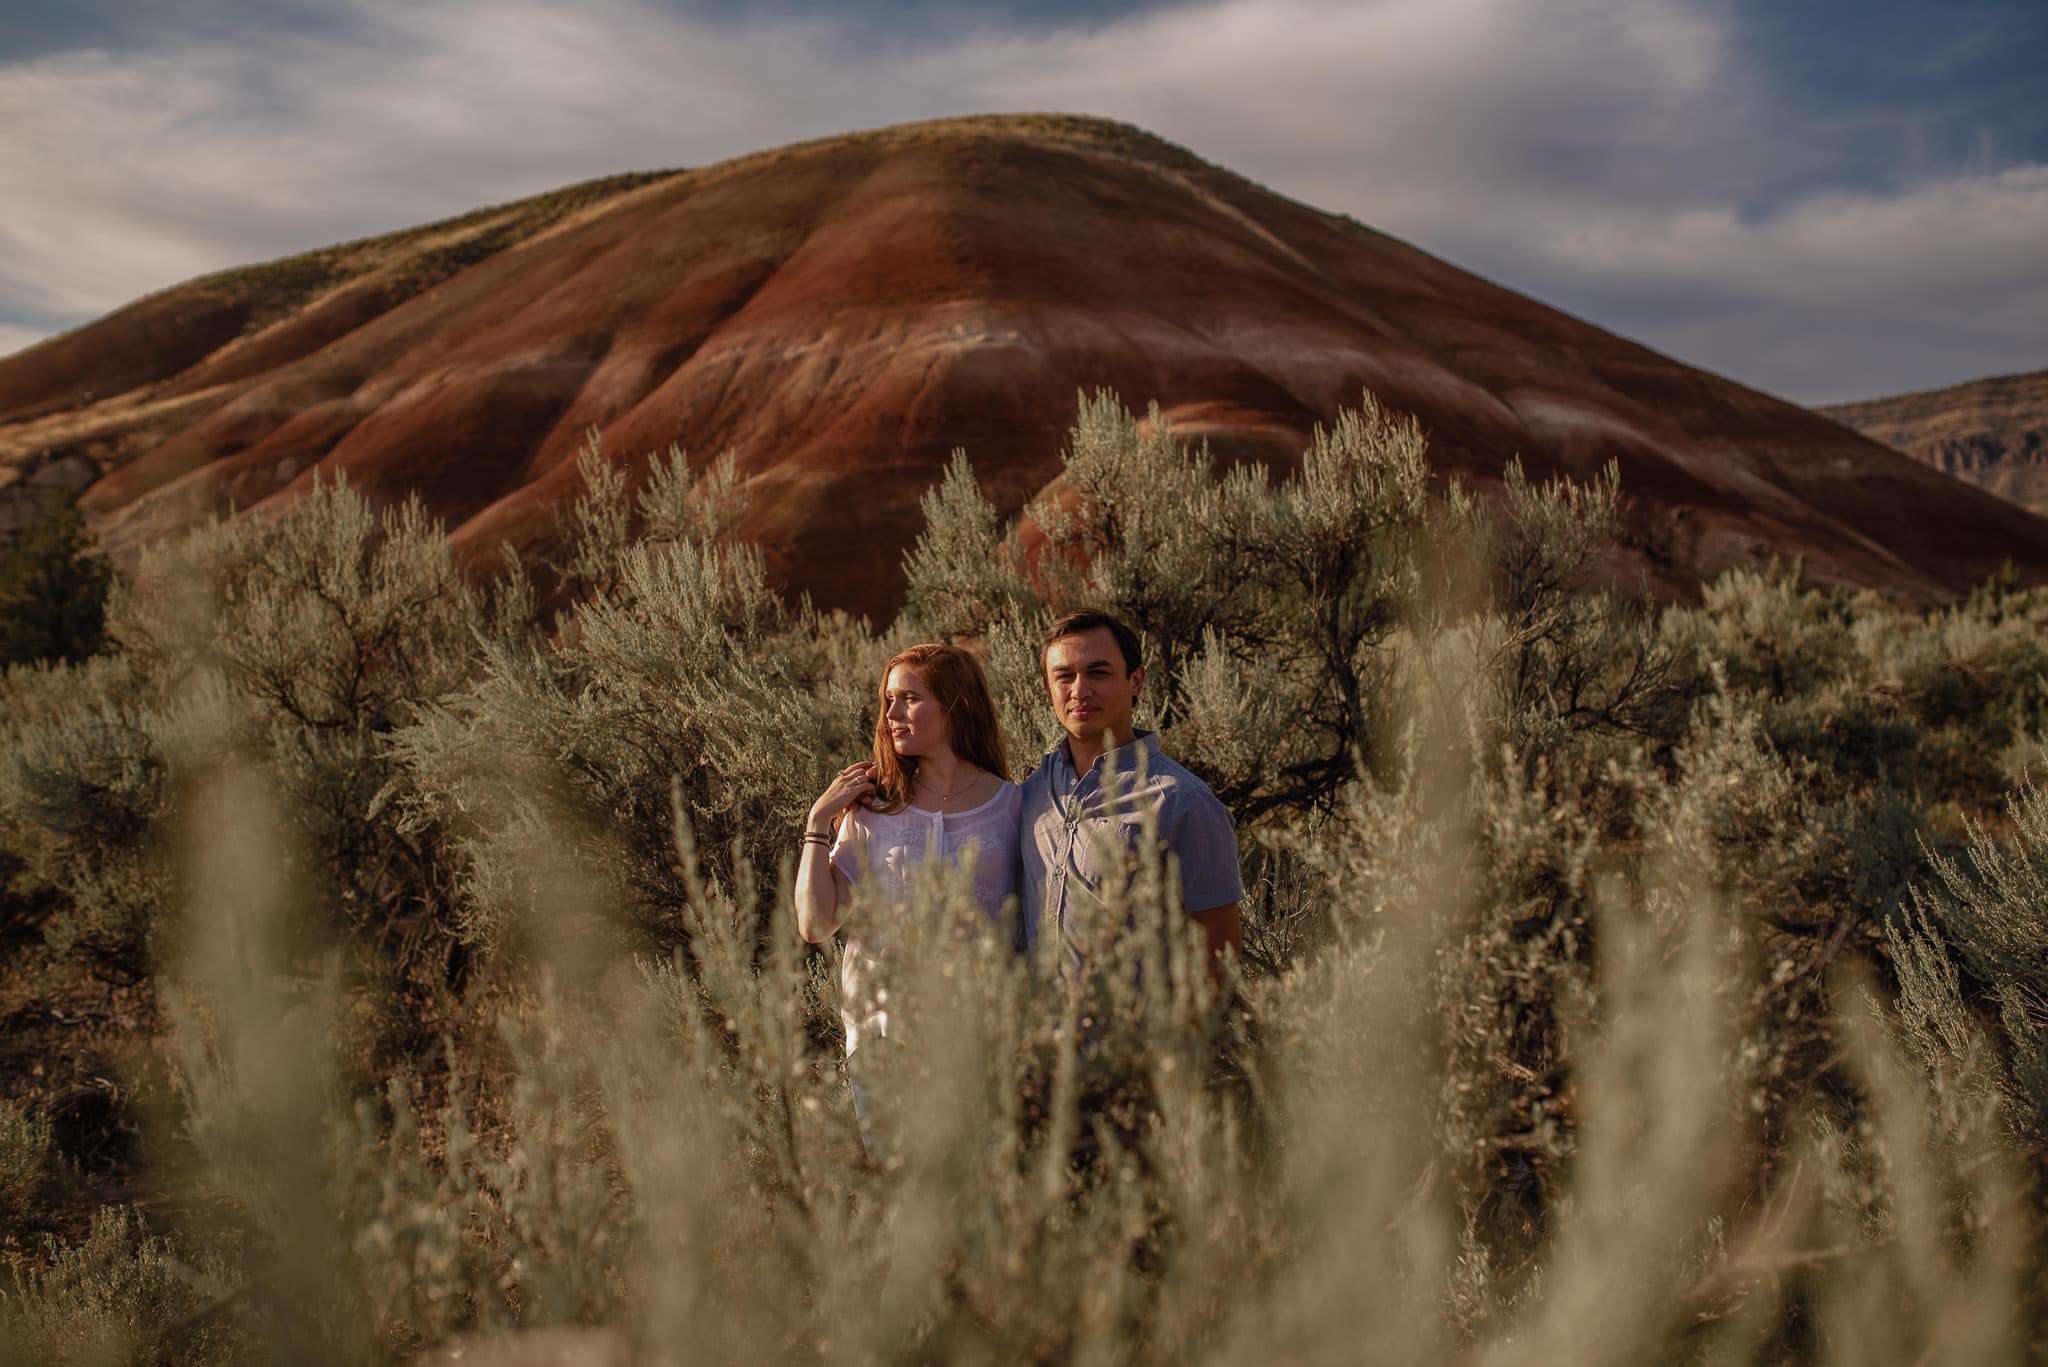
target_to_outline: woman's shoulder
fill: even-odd
[[[871,839],[877,834],[887,829],[891,818],[886,814],[856,805],[847,809],[837,834],[837,842],[844,844],[860,843]]]
[[[994,782],[976,806],[975,810],[1005,808],[1015,805],[1021,797],[1023,790],[1022,785],[1011,781],[1001,774],[985,771]]]
[[[998,782],[992,791],[975,810],[976,814],[1005,819],[1013,819],[1021,809],[1024,786],[998,777]]]
[[[890,812],[856,805],[848,809],[845,822],[847,830],[865,836],[886,830],[905,821],[905,808]]]

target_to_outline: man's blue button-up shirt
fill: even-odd
[[[1130,852],[1138,845],[1147,816],[1154,822],[1161,851],[1173,854],[1178,862],[1183,906],[1196,913],[1242,900],[1234,826],[1228,812],[1203,781],[1161,752],[1155,732],[1137,731],[1131,743],[1106,750],[1086,773],[1076,773],[1065,739],[1049,751],[1023,787],[1021,822],[1022,901],[1026,916],[1036,915],[1035,935],[1065,936],[1077,912],[1099,909],[1114,892],[1107,880],[1129,878]]]

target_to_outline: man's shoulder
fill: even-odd
[[[1031,774],[1018,785],[1027,803],[1035,797],[1041,797],[1050,792],[1053,770],[1059,756],[1058,749],[1053,749],[1042,755]]]
[[[1196,795],[1213,796],[1212,791],[1203,779],[1160,748],[1148,757],[1148,775],[1183,795],[1191,796]]]
[[[1161,750],[1153,760],[1150,772],[1158,779],[1169,796],[1169,802],[1180,808],[1212,808],[1223,811],[1227,819],[1228,812],[1209,786],[1202,778]]]

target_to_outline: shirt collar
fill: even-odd
[[[1107,748],[1092,768],[1102,766],[1106,760],[1108,769],[1123,773],[1136,772],[1141,753],[1148,767],[1161,756],[1162,752],[1156,732],[1143,729],[1134,729],[1133,741]],[[1051,753],[1057,757],[1056,762],[1068,772],[1080,777],[1072,760],[1068,737],[1063,736],[1055,745]]]

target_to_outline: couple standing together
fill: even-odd
[[[1065,735],[1023,784],[1013,785],[990,691],[977,659],[955,646],[913,645],[890,660],[882,678],[873,757],[843,769],[812,807],[804,830],[795,894],[799,933],[814,944],[845,928],[841,1009],[857,1112],[865,1134],[871,1123],[860,1052],[890,1031],[880,979],[886,929],[875,922],[908,901],[917,870],[928,861],[972,858],[974,899],[998,925],[1013,897],[1024,938],[1053,935],[1071,960],[1070,928],[1120,894],[1145,825],[1155,828],[1159,849],[1177,862],[1182,907],[1204,934],[1212,974],[1221,977],[1224,953],[1241,949],[1241,887],[1233,826],[1227,811],[1202,781],[1161,753],[1155,734],[1134,729],[1132,713],[1145,681],[1138,637],[1105,612],[1076,612],[1055,621],[1040,647],[1042,682]]]

